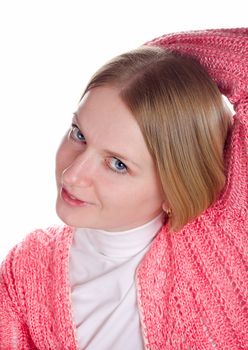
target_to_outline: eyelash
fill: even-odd
[[[69,133],[69,137],[73,139],[74,141],[79,142],[85,142],[85,139],[83,135],[80,131],[80,130],[76,124],[72,124]],[[125,171],[118,171],[113,168],[109,166],[109,162],[107,160],[106,162],[108,169],[117,174],[123,175],[127,174],[127,170],[128,170],[127,166],[120,160],[117,158],[113,157],[110,159],[114,159],[124,165],[125,169]],[[77,134],[78,132],[83,136],[84,140],[78,138]],[[74,131],[76,131],[75,134],[74,136]]]
[[[81,142],[83,141],[79,139],[78,138],[75,134],[74,136],[74,130],[75,130],[81,134],[83,137],[83,135],[80,131],[80,130],[76,124],[72,124],[71,127],[70,132],[69,130],[69,135],[73,140]]]

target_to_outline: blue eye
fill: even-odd
[[[70,131],[70,136],[76,141],[85,142],[85,139],[83,135],[80,131],[78,127],[74,124],[73,123]]]
[[[127,168],[125,164],[118,159],[113,157],[108,163],[109,165],[110,163],[110,169],[119,174],[123,174],[127,173]]]

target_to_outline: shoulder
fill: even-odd
[[[15,246],[9,253],[6,258],[2,263],[0,270],[0,310],[3,303],[4,308],[17,317],[24,324],[28,324],[32,327],[44,326],[43,320],[50,321],[53,319],[51,311],[54,307],[54,301],[58,292],[62,287],[66,290],[66,282],[67,264],[69,260],[69,251],[74,231],[72,227],[66,226],[53,226],[43,229],[37,229],[27,235],[24,240]],[[60,281],[64,281],[64,284]]]
[[[56,277],[59,273],[59,265],[68,260],[70,247],[73,235],[73,228],[68,226],[51,226],[44,229],[37,229],[30,233],[18,244],[11,250],[1,265],[0,274],[0,289],[5,290],[8,296],[16,306],[14,308],[21,310],[22,314],[25,315],[34,295],[40,300],[44,297],[42,291],[50,289]]]
[[[41,254],[45,251],[52,249],[58,244],[65,243],[70,237],[72,233],[73,229],[72,227],[65,225],[54,225],[43,229],[37,229],[33,231],[26,236],[23,241],[16,246],[18,254],[21,254],[28,249],[31,252],[40,248],[44,248],[43,252],[39,251],[37,253]]]
[[[6,274],[10,277],[12,276],[16,282],[22,279],[25,274],[26,278],[31,272],[32,276],[36,270],[48,270],[53,260],[59,255],[65,255],[70,246],[73,234],[73,228],[65,225],[55,225],[42,229],[37,229],[28,234],[26,237],[11,250],[2,264],[1,270],[4,275]]]
[[[49,257],[56,255],[58,248],[61,253],[69,247],[72,238],[73,228],[65,225],[54,225],[48,227],[44,229],[37,229],[27,235],[23,241],[16,246],[15,257],[18,261],[35,260],[40,260],[44,262],[49,261]]]

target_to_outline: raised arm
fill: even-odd
[[[212,78],[217,84],[221,92],[229,98],[237,113],[238,104],[242,102],[244,110],[236,117],[247,119],[248,97],[248,28],[241,28],[239,29],[226,29],[214,30],[196,31],[165,35],[148,42],[147,45],[161,46],[180,53],[189,55],[196,58],[206,69]]]
[[[217,84],[222,94],[226,96],[233,105],[235,112],[232,134],[226,148],[227,166],[227,179],[224,194],[221,199],[222,203],[226,208],[237,211],[237,214],[247,212],[248,188],[248,83],[248,28],[227,29],[196,31],[187,32],[164,35],[149,42],[145,45],[151,45],[163,47],[169,50],[194,57],[199,63],[205,67],[211,77]]]
[[[227,176],[226,186],[220,198],[200,216],[186,225],[181,231],[172,234],[165,229],[158,237],[138,269],[137,278],[139,282],[139,294],[142,298],[141,307],[143,311],[144,329],[148,346],[152,348],[153,344],[160,344],[155,349],[226,349],[231,350],[248,349],[248,320],[247,316],[248,286],[247,268],[248,264],[248,214],[247,210],[248,194],[248,29],[224,29],[190,32],[166,35],[147,43],[194,57],[204,66],[223,94],[227,96],[234,107],[236,113],[231,132],[226,142]]]

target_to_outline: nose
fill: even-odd
[[[82,154],[77,155],[76,157],[67,168],[64,169],[62,173],[62,182],[66,185],[71,186],[84,187],[88,187],[92,184],[94,176],[96,169],[96,160],[94,156],[86,152],[87,151]]]

